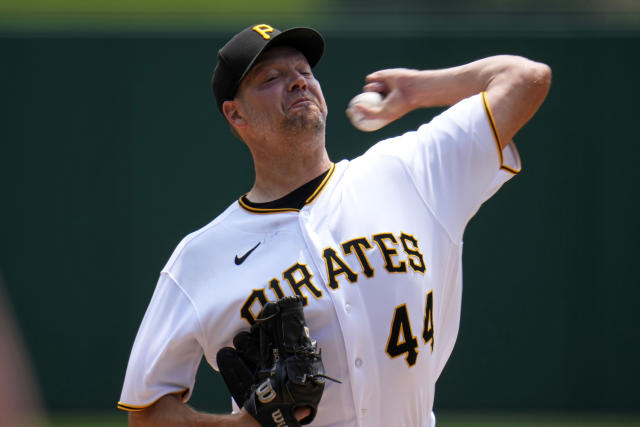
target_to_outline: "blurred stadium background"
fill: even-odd
[[[160,269],[181,237],[208,222],[248,188],[253,180],[249,153],[229,133],[210,96],[209,81],[218,48],[230,35],[251,24],[266,22],[282,29],[298,25],[314,26],[326,36],[328,50],[316,71],[329,105],[328,148],[333,160],[355,156],[378,140],[418,125],[438,111],[418,111],[374,134],[360,134],[349,125],[342,111],[370,71],[391,66],[433,68],[454,65],[497,53],[520,54],[550,64],[555,74],[550,95],[537,116],[517,137],[525,171],[484,206],[465,234],[465,289],[462,325],[456,349],[438,384],[435,407],[440,426],[640,426],[640,361],[638,246],[639,116],[640,3],[633,0],[491,0],[475,1],[283,0],[265,1],[143,0],[0,0],[0,114],[0,272],[5,280],[0,316],[1,348],[16,350],[0,354],[1,363],[32,367],[21,389],[34,413],[41,411],[52,426],[125,426],[127,417],[115,409],[131,345]],[[191,405],[205,411],[228,411],[230,399],[216,373],[202,364]],[[6,367],[0,368],[1,396],[12,386]],[[13,426],[7,418],[0,418],[0,427]]]

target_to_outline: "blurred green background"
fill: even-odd
[[[360,91],[365,74],[386,67],[436,68],[456,65],[493,54],[518,54],[550,64],[554,74],[551,93],[539,112],[516,138],[525,170],[491,199],[471,222],[465,235],[463,316],[457,347],[438,383],[435,406],[440,426],[529,425],[640,425],[640,359],[638,251],[639,142],[637,138],[640,52],[640,5],[630,1],[393,1],[244,1],[28,1],[0,1],[0,116],[0,269],[17,326],[21,332],[44,407],[54,426],[125,425],[126,416],[115,409],[130,349],[159,272],[181,237],[207,223],[251,186],[253,175],[249,152],[229,132],[212,99],[209,84],[217,50],[235,31],[263,21],[279,28],[312,25],[325,35],[328,50],[316,70],[329,106],[327,145],[333,161],[356,156],[376,141],[414,127],[435,115],[439,110],[418,111],[371,135],[351,128],[343,112],[349,99]],[[191,404],[204,411],[228,411],[230,400],[217,374],[202,364]]]

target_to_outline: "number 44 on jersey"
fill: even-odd
[[[406,353],[405,360],[410,368],[416,363],[418,354],[418,341],[413,334],[406,303],[396,307],[390,330],[389,336],[386,349],[386,353],[393,359]],[[430,344],[432,354],[433,352],[434,342],[433,303],[433,291],[430,291],[427,295],[422,337],[425,344]]]

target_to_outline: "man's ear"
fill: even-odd
[[[225,117],[230,124],[236,127],[242,127],[246,126],[247,122],[239,111],[237,102],[232,100],[228,100],[223,102],[222,106],[222,110]]]

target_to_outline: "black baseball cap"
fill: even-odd
[[[324,40],[318,32],[310,28],[299,27],[281,31],[267,24],[259,24],[245,29],[237,34],[218,51],[217,62],[212,79],[212,87],[218,108],[221,112],[223,102],[234,98],[240,83],[254,64],[259,55],[269,47],[280,46],[290,46],[301,52],[306,58],[310,66],[314,67],[320,59],[324,50]]]

